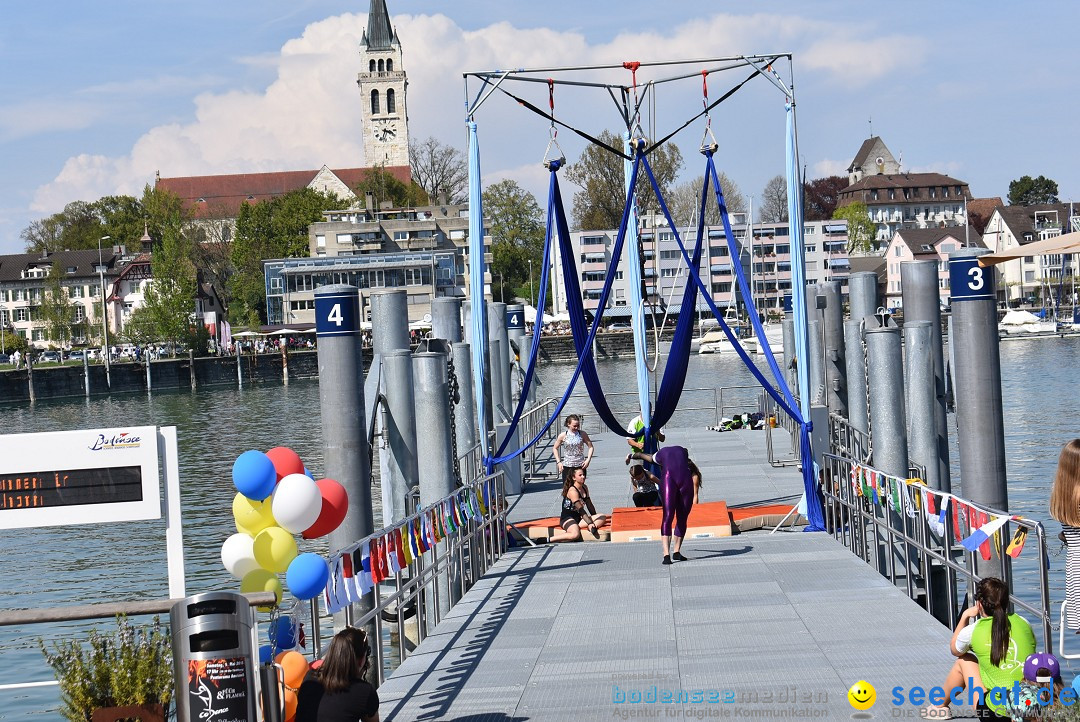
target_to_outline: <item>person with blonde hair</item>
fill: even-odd
[[[296,722],[379,722],[379,697],[374,687],[364,679],[370,663],[370,648],[365,630],[348,626],[334,636],[318,669],[310,672],[298,691]]]
[[[1067,546],[1066,571],[1066,626],[1080,634],[1080,439],[1074,439],[1066,444],[1061,451],[1051,492],[1049,508],[1051,516],[1062,524],[1064,540]]]

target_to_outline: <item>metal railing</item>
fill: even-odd
[[[560,425],[556,422],[549,427],[542,438],[523,455],[523,461],[525,468],[522,481],[543,476],[538,470],[552,463],[554,458],[549,452],[556,438]],[[519,438],[522,443],[526,443],[539,434],[543,426],[549,418],[557,405],[557,399],[546,399],[522,414],[519,423]]]
[[[498,561],[507,549],[506,518],[502,472],[481,477],[431,505],[330,555],[331,560],[365,546],[371,541],[408,528],[422,516],[451,504],[461,505],[465,495],[472,494],[481,499],[488,499],[480,518],[467,517],[456,533],[450,534],[391,576],[391,585],[378,584],[364,600],[366,609],[358,613],[353,604],[345,607],[345,621],[349,626],[362,627],[373,625],[375,632],[372,645],[373,665],[380,683],[386,678],[388,663],[396,648],[398,664],[416,647],[408,640],[406,610],[415,608],[416,645],[423,641],[442,619],[445,609],[450,609],[492,565]],[[311,605],[313,624],[313,648],[317,658],[322,650],[318,619],[318,604],[316,598]],[[387,625],[394,634],[386,635]],[[387,621],[387,615],[396,621]]]
[[[997,575],[1008,584],[1012,577],[1012,557],[1003,553],[1006,543],[998,545],[993,558],[982,567],[983,576],[976,572],[975,556],[955,541],[955,531],[952,514],[945,514],[943,532],[940,536],[932,531],[924,508],[911,515],[893,512],[884,504],[875,504],[871,498],[859,495],[852,487],[852,472],[858,461],[827,452],[824,456],[821,485],[827,531],[893,583],[906,589],[908,596],[919,603],[948,625],[952,624],[959,610],[958,584],[961,580],[973,599],[975,584],[983,578],[996,557]],[[1030,613],[1042,627],[1044,648],[1051,653],[1053,644],[1047,564],[1045,531],[1041,522],[1019,517],[920,485],[919,490],[937,499],[936,509],[948,497],[990,517],[1012,517],[999,532],[1001,540],[1009,540],[1016,529],[1021,528],[1034,533],[1039,557],[1040,596],[1038,605],[1025,602],[1010,591],[1010,600],[1014,607]]]
[[[700,400],[687,403],[680,402],[676,415],[694,412],[711,412],[713,425],[719,425],[722,418],[730,414],[758,411],[760,404],[757,393],[761,391],[761,385],[745,385],[741,386],[684,388],[682,398],[684,402],[688,395],[697,395]],[[640,413],[636,402],[639,395],[635,392],[626,392],[604,393],[616,418],[625,418],[627,422]],[[586,421],[596,417],[574,411],[582,418],[582,425],[591,435],[600,435],[606,428],[601,424],[596,424],[596,428],[588,427]],[[591,401],[587,395],[573,394],[570,400],[591,408]],[[701,395],[712,401],[700,401]]]
[[[867,433],[853,427],[846,418],[834,412],[829,413],[829,448],[831,452],[837,452],[842,456],[860,461],[865,464],[871,462],[871,438]]]
[[[799,427],[796,421],[785,413],[768,393],[762,391],[761,407],[766,419],[766,449],[768,461],[772,467],[780,467],[801,464],[801,446],[799,442]],[[774,445],[773,434],[774,428],[769,419],[775,419],[776,428],[780,428],[787,432],[790,448],[788,455],[783,457],[777,456]]]

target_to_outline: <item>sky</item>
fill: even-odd
[[[1080,199],[1080,175],[1067,118],[1080,116],[1080,95],[1068,89],[1080,66],[1066,30],[1080,22],[1080,4],[1065,2],[872,3],[842,0],[775,0],[769,4],[682,0],[664,3],[552,0],[386,0],[404,50],[410,135],[466,149],[463,72],[512,68],[545,68],[726,57],[741,54],[792,53],[777,69],[795,89],[801,155],[808,179],[845,171],[865,137],[880,135],[906,171],[938,171],[968,182],[975,197],[1007,196],[1009,181],[1026,174],[1056,179],[1062,200]],[[365,26],[369,0],[157,0],[58,0],[8,6],[0,33],[0,254],[23,251],[22,229],[72,202],[121,193],[137,195],[156,177],[363,166],[359,41]],[[759,76],[712,112],[710,128],[718,143],[717,164],[758,205],[767,180],[784,172],[784,96]],[[476,111],[485,184],[510,177],[545,201],[547,172],[541,167],[550,133],[546,122],[497,92]],[[556,116],[590,134],[619,129],[619,118],[606,92],[561,85],[555,91]],[[660,136],[691,118],[703,108],[700,76],[660,86],[643,122],[647,134]],[[673,140],[682,150],[686,181],[704,172],[698,151],[706,123],[699,118]],[[693,63],[640,71],[639,81],[695,74],[716,64]],[[715,98],[747,77],[744,69],[709,74],[710,98]],[[551,74],[564,79],[628,83],[627,70]],[[545,107],[548,99],[544,84],[514,83],[507,89]],[[563,129],[556,139],[572,164],[584,142]]]

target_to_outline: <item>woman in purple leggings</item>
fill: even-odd
[[[687,527],[687,520],[693,504],[695,491],[688,453],[684,447],[676,446],[668,446],[651,455],[640,452],[631,453],[626,458],[625,463],[629,465],[632,459],[658,464],[661,468],[659,489],[663,505],[663,514],[661,528],[662,545],[664,554],[663,565],[669,565],[673,560],[680,561],[687,560],[680,552]],[[674,534],[674,546],[670,545]]]

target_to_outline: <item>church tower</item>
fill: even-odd
[[[361,94],[364,111],[362,124],[366,166],[409,166],[409,146],[406,98],[407,80],[402,64],[402,53],[399,40],[390,22],[385,0],[371,0],[367,27],[360,44],[362,68],[357,81]]]

